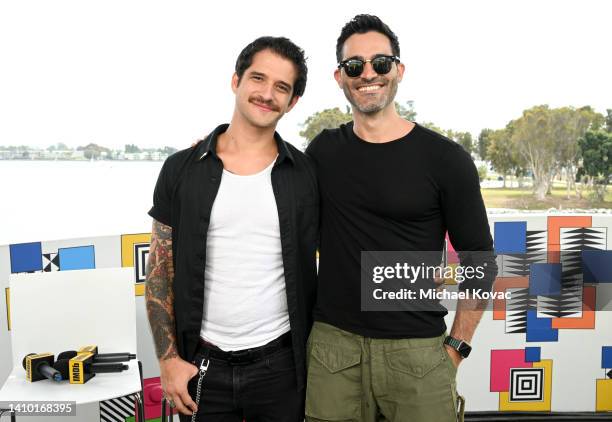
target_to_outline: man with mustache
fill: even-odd
[[[472,299],[459,300],[450,336],[446,336],[445,307],[426,311],[365,311],[361,309],[361,255],[363,251],[442,251],[447,231],[463,266],[484,267],[484,278],[462,283],[460,288],[489,290],[497,272],[491,236],[476,169],[470,156],[460,145],[420,125],[401,118],[395,108],[394,99],[405,69],[401,62],[398,38],[377,16],[358,15],[345,25],[338,39],[336,51],[338,67],[333,75],[352,107],[353,121],[332,130],[325,130],[312,141],[306,151],[316,164],[321,200],[321,218],[319,280],[314,316],[315,321],[307,346],[309,359],[306,406],[306,419],[314,421],[378,421],[453,422],[457,420],[458,398],[455,379],[458,365],[471,349],[469,345],[486,303]]]
[[[278,120],[293,108],[305,89],[307,74],[304,52],[287,38],[262,36],[245,47],[238,57],[231,83],[235,98],[235,108],[230,124],[220,125],[201,142],[168,158],[162,167],[154,192],[154,204],[149,213],[154,218],[146,281],[146,305],[159,362],[162,387],[167,400],[180,411],[182,421],[302,421],[304,413],[305,381],[305,346],[312,323],[311,315],[316,289],[316,239],[318,235],[318,189],[313,166],[305,155],[283,140],[275,130]]]

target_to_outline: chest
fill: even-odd
[[[216,197],[212,206],[210,222],[209,233],[254,232],[279,232],[279,221],[276,200],[272,187],[271,178],[269,173],[253,176],[234,176],[224,170]]]
[[[405,219],[418,218],[439,208],[440,194],[434,175],[436,166],[429,158],[409,149],[398,150],[393,152],[350,151],[334,155],[333,159],[325,160],[320,166],[320,183],[324,198],[337,208],[356,209],[396,219]]]

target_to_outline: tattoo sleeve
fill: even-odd
[[[160,361],[178,356],[176,342],[173,286],[174,272],[172,254],[172,228],[153,219],[151,243],[146,269],[145,299],[149,323],[151,328],[157,356]]]

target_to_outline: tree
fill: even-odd
[[[401,117],[407,120],[411,121],[415,121],[416,119],[417,114],[414,108],[414,101],[407,101],[405,106],[402,105],[396,101],[395,106],[396,110],[400,116]]]
[[[304,137],[308,143],[318,135],[322,130],[336,128],[342,124],[346,123],[352,120],[352,115],[348,106],[346,112],[343,112],[337,107],[330,109],[326,109],[309,116],[305,122],[301,125],[304,129],[300,132],[300,136]]]
[[[436,125],[432,122],[421,122],[420,125],[429,129],[442,135],[446,134],[445,133],[445,131]]]
[[[471,155],[473,151],[473,139],[471,133],[467,132],[456,132],[450,129],[443,133],[449,138],[462,145],[465,150]]]
[[[524,111],[521,117],[511,123],[513,128],[512,141],[516,146],[519,153],[527,163],[533,175],[533,190],[535,197],[539,200],[543,200],[552,184],[552,178],[558,167],[556,151],[558,147],[554,132],[554,123],[553,114],[548,105],[539,105]]]
[[[110,155],[110,151],[108,148],[100,146],[94,143],[90,143],[85,146],[81,146],[77,147],[77,151],[84,151],[84,157],[87,159],[98,159],[101,155],[103,151],[108,155]]]
[[[506,178],[516,166],[514,159],[516,156],[516,152],[512,150],[514,147],[511,141],[511,132],[507,129],[493,130],[488,135],[489,139],[489,143],[486,154],[494,170],[502,175],[503,179],[503,187],[506,188]]]
[[[605,118],[606,131],[609,133],[612,133],[612,109],[607,109],[606,112],[607,114]]]
[[[480,159],[485,161],[488,160],[487,155],[487,149],[490,142],[489,136],[494,131],[486,128],[482,129],[478,137],[478,142],[477,146]]]
[[[142,152],[140,148],[137,145],[133,144],[126,144],[125,147],[125,153],[138,153]]]
[[[477,170],[478,171],[479,181],[481,182],[485,180],[486,179],[488,170],[486,165],[482,164],[484,165],[480,165]]]
[[[472,154],[474,148],[473,147],[473,139],[471,133],[467,132],[459,132],[457,138],[457,142],[462,145],[465,150],[469,153]]]
[[[70,150],[70,148],[65,144],[61,142],[59,142],[54,145],[49,146],[47,149],[49,151],[61,151]]]
[[[576,170],[580,156],[580,149],[578,143],[578,139],[582,137],[587,130],[596,130],[600,128],[604,122],[604,117],[600,113],[596,113],[589,105],[578,109],[571,107],[564,107],[551,110],[553,122],[552,128],[554,137],[557,145],[555,149],[556,159],[559,166],[565,170],[567,191],[566,195],[569,200],[570,194],[570,189],[575,186]]]
[[[582,165],[578,174],[585,174],[593,179],[595,198],[599,201],[604,201],[607,185],[612,173],[612,133],[601,131],[587,131],[578,141],[582,156]]]

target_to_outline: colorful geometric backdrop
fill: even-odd
[[[467,410],[500,411],[612,411],[612,298],[612,253],[609,249],[608,235],[612,227],[612,215],[570,215],[520,214],[520,215],[489,215],[499,271],[494,290],[512,292],[510,300],[494,300],[491,311],[486,312],[473,340],[473,354],[461,364],[458,375],[458,391],[466,397]],[[155,420],[160,417],[159,404],[161,397],[158,366],[146,317],[144,298],[144,271],[150,243],[150,232],[91,238],[33,242],[0,246],[0,287],[4,293],[0,298],[0,383],[4,382],[12,366],[10,354],[10,311],[8,277],[11,273],[61,271],[95,268],[133,267],[137,311],[138,355],[144,369],[146,420]],[[100,403],[94,419],[104,421],[132,421],[134,412],[131,397],[121,397]],[[453,247],[447,241],[447,261],[449,265],[458,265]],[[454,313],[450,312],[446,320],[450,329]],[[448,278],[446,284],[455,285],[455,281]]]

